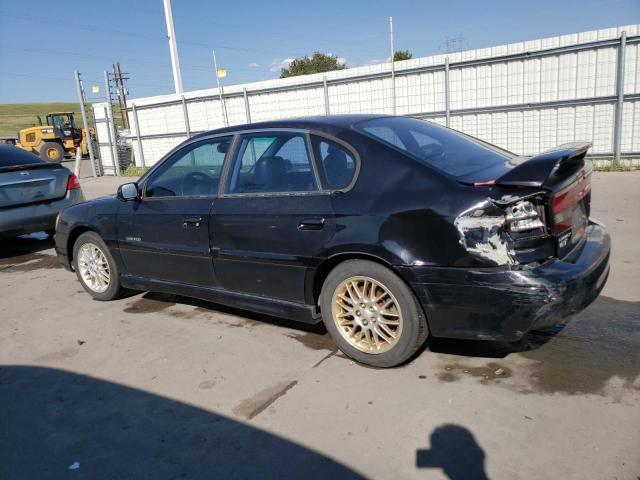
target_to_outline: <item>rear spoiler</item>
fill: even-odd
[[[564,144],[535,156],[529,158],[525,160],[494,180],[482,183],[509,186],[534,187],[541,187],[548,183],[549,179],[554,175],[573,170],[577,167],[583,164],[584,157],[591,146],[590,142],[578,142]]]
[[[67,168],[59,164],[46,162],[42,162],[44,163],[25,164],[0,167],[0,173],[11,172],[15,171],[28,170],[40,169],[44,169]]]
[[[553,149],[528,158],[516,158],[506,164],[502,163],[489,168],[483,171],[482,176],[488,180],[478,181],[478,173],[474,174],[474,180],[470,177],[458,179],[464,183],[480,186],[502,185],[512,187],[529,187],[538,188],[552,184],[551,178],[576,169],[584,164],[584,157],[591,146],[590,142],[578,142],[574,143],[566,143]]]

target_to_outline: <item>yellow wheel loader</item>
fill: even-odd
[[[52,112],[46,115],[46,121],[44,125],[42,119],[38,116],[39,125],[23,129],[18,132],[18,141],[16,146],[28,151],[39,155],[42,159],[55,163],[59,163],[65,158],[75,156],[77,146],[81,146],[83,157],[88,151],[85,129],[75,127],[74,112]],[[90,127],[91,140],[95,139],[95,130]]]

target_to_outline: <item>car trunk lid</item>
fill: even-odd
[[[54,200],[65,196],[67,191],[67,184],[70,174],[69,170],[59,165],[44,163],[46,164],[19,165],[0,168],[0,208]]]

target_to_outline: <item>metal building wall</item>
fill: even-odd
[[[461,52],[413,59],[396,63],[396,110],[398,114],[415,116],[446,125],[448,111],[450,126],[520,154],[532,154],[566,142],[584,140],[593,141],[592,154],[612,155],[614,151],[614,129],[616,112],[618,59],[622,32],[626,33],[624,60],[624,104],[620,134],[621,153],[640,156],[640,25],[631,25]],[[311,75],[224,87],[226,110],[231,125],[293,116],[350,113],[393,113],[393,98],[391,88],[390,63]],[[191,134],[225,126],[217,88],[190,92],[129,100],[128,105],[137,165],[149,166]]]

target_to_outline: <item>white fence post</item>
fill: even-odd
[[[140,166],[144,168],[145,166],[145,161],[144,157],[143,146],[140,131],[138,116],[136,106],[134,102],[132,105],[132,111],[135,129],[136,131],[136,135],[138,150],[140,158],[141,165]]]
[[[446,123],[446,127],[450,127],[450,86],[449,75],[450,71],[449,58],[448,55],[445,59],[445,73],[444,77],[445,97],[445,107]]]
[[[626,31],[622,31],[620,38],[620,43],[618,49],[616,81],[616,90],[617,100],[616,105],[614,126],[613,157],[615,160],[619,160],[621,155],[621,142],[622,126],[624,99],[624,83],[625,65],[626,43]]]
[[[250,104],[249,103],[248,93],[246,87],[243,87],[243,93],[245,109],[246,121],[248,123],[252,123],[251,120]]]
[[[183,110],[184,120],[187,137],[189,138],[191,135],[190,121],[189,118],[187,104],[184,95],[182,95],[181,98]]]
[[[323,83],[324,101],[325,113],[326,115],[330,115],[330,108],[328,90],[328,88],[327,79],[325,75],[323,78]]]

